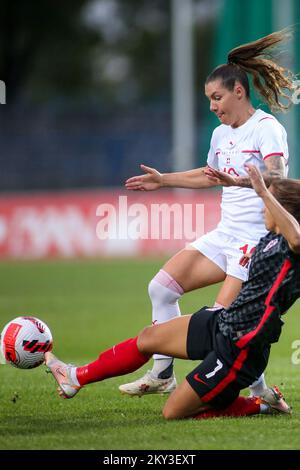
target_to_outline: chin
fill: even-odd
[[[267,231],[272,231],[272,226],[268,223],[265,221],[264,224]]]
[[[265,226],[267,230],[267,231],[276,233],[276,229],[274,225],[272,224],[265,224]]]
[[[225,117],[226,118],[224,118],[220,121],[225,125],[232,125],[232,121],[231,123],[229,119]]]

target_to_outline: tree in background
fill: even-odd
[[[7,102],[29,101],[44,102],[57,97],[86,100],[97,98],[101,103],[126,105],[156,99],[170,100],[171,90],[171,2],[158,0],[41,0],[26,0],[26,2],[13,2],[9,0],[0,0],[0,77],[7,85]],[[197,66],[197,78],[201,80],[206,72],[211,32],[211,21],[201,21],[210,5],[221,1],[194,0],[199,12],[198,17],[201,27],[196,29],[197,46],[196,54],[200,54],[199,67]]]

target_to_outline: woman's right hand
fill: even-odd
[[[162,187],[162,174],[155,169],[150,167],[148,167],[142,164],[140,167],[146,173],[143,175],[135,176],[130,178],[125,181],[125,186],[128,190],[132,190],[149,191],[156,190]]]
[[[248,174],[250,178],[253,189],[255,190],[258,196],[263,197],[268,191],[262,175],[260,171],[256,166],[247,164],[246,163],[245,167]]]

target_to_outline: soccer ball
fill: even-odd
[[[9,322],[4,328],[1,334],[1,340],[0,342],[1,352],[6,362],[20,369],[29,369],[34,368],[40,365],[44,362],[44,353],[52,349],[52,335],[48,326],[38,318],[27,316],[20,316]]]

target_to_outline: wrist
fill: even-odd
[[[161,172],[160,177],[161,175],[160,182],[161,187],[166,187],[167,185],[166,179],[167,175],[162,173]]]
[[[272,196],[268,189],[266,188],[264,189],[262,189],[259,193],[258,195],[264,200],[270,198],[268,197]]]

